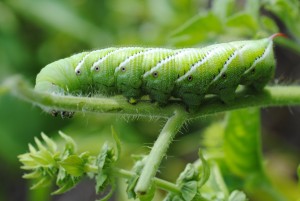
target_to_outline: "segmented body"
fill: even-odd
[[[144,95],[149,95],[151,99],[161,104],[166,104],[170,97],[180,98],[188,107],[198,107],[206,94],[216,94],[225,102],[229,102],[234,99],[235,91],[238,85],[244,85],[251,86],[257,89],[262,89],[273,76],[275,67],[275,61],[273,51],[273,38],[278,35],[259,40],[243,41],[238,41],[213,45],[202,48],[170,49],[162,48],[127,47],[119,48],[109,48],[76,54],[68,58],[62,59],[52,63],[43,68],[37,77],[35,89],[41,91],[45,91],[53,93],[74,94],[87,94],[91,95],[97,93],[106,95],[123,94],[130,102],[134,102]]]

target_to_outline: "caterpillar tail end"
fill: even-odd
[[[281,37],[288,38],[288,36],[286,34],[282,33],[276,33],[272,35],[269,37],[272,41],[274,38]]]

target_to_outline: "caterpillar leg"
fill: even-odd
[[[275,67],[274,61],[270,61],[272,62],[271,64],[269,63],[263,62],[258,64],[248,73],[244,75],[241,79],[240,85],[241,84],[247,86],[257,91],[261,91],[273,77],[274,75],[274,65]]]
[[[229,104],[233,102],[235,98],[235,95],[236,87],[223,87],[225,88],[220,88],[218,94],[220,98],[225,104]]]
[[[72,118],[74,114],[74,112],[66,111],[59,111],[54,110],[50,111],[50,112],[52,116],[57,117],[58,115],[62,116],[60,117],[64,119],[68,118]]]
[[[160,106],[164,106],[167,105],[168,101],[170,97],[170,94],[169,93],[160,91],[155,89],[156,90],[152,90],[149,94],[150,99],[156,101]]]
[[[195,111],[199,108],[204,98],[204,94],[185,93],[182,98],[183,101],[187,107],[186,108],[186,109],[188,112]]]
[[[126,88],[127,90],[124,89],[120,90],[120,93],[124,95],[122,96],[125,96],[130,104],[135,104],[139,101],[142,96],[142,94],[141,89],[132,87],[132,86],[127,85],[123,84],[125,85],[120,85],[124,87],[126,86]]]
[[[66,111],[61,111],[60,113],[62,118],[72,118],[74,114],[74,112]]]
[[[271,77],[269,76],[261,76],[249,85],[250,87],[257,91],[262,91],[263,89],[267,84],[270,81]]]

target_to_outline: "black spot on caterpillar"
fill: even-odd
[[[234,99],[236,88],[240,85],[250,86],[260,91],[273,76],[275,67],[275,62],[273,50],[273,39],[278,36],[282,36],[284,34],[277,33],[268,38],[257,40],[253,40],[237,41],[212,45],[202,48],[169,49],[161,48],[128,47],[118,48],[108,48],[87,52],[83,52],[54,62],[44,67],[37,76],[35,90],[57,94],[88,95],[101,94],[109,96],[116,94],[123,94],[130,102],[135,103],[142,95],[149,95],[151,99],[163,105],[167,103],[170,97],[180,98],[188,107],[199,107],[206,94],[217,94],[221,100],[227,103]],[[68,112],[61,112],[62,116],[70,117],[74,113]],[[55,110],[52,114],[57,114]]]

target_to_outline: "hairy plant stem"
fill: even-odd
[[[125,98],[110,97],[110,98],[83,97],[75,96],[68,96],[37,92],[30,88],[24,80],[18,76],[8,78],[1,87],[1,91],[8,91],[15,95],[44,109],[51,110],[85,112],[108,113],[122,115],[127,115],[132,117],[136,117],[165,118],[167,119],[172,116],[177,109],[185,110],[185,106],[175,101],[171,101],[166,107],[161,107],[148,101],[141,101],[135,105],[129,104]],[[217,98],[206,98],[203,103],[197,111],[185,112],[187,120],[193,119],[221,112],[250,107],[285,106],[300,105],[300,86],[274,86],[272,87],[267,87],[261,92],[255,92],[245,89],[237,92],[236,98],[232,104],[224,104]]]
[[[149,155],[147,156],[145,165],[142,170],[141,174],[134,190],[135,190],[136,193],[141,195],[146,193],[150,187],[152,183],[152,180],[156,173],[162,160],[166,154],[168,148],[174,137],[178,131],[184,123],[186,119],[186,112],[185,112],[181,110],[175,110],[175,112],[173,116],[169,118],[166,124],[159,135],[151,150]]]
[[[180,188],[173,183],[169,182],[165,180],[154,177],[153,180],[153,181],[158,188],[166,190],[167,192],[171,192],[176,194],[180,194]],[[136,173],[126,170],[118,168],[114,168],[112,169],[114,176],[119,177],[126,178],[124,179],[129,179],[135,176]],[[96,166],[89,166],[87,172],[91,172],[96,173],[98,172],[98,167]]]
[[[182,104],[177,101],[172,101],[165,107],[160,107],[148,101],[141,101],[136,105],[129,104],[125,98],[112,97],[108,98],[69,96],[38,92],[30,88],[26,82],[19,76],[8,78],[0,87],[0,94],[8,92],[49,111],[54,110],[63,111],[86,112],[109,113],[132,116],[132,117],[143,116],[153,118],[163,118],[168,119],[167,123],[160,134],[151,151],[147,159],[135,189],[136,193],[141,194],[145,194],[153,181],[158,187],[174,193],[180,193],[180,189],[174,184],[154,177],[161,161],[165,155],[168,147],[176,133],[185,121],[197,118],[204,116],[232,110],[251,107],[284,106],[300,105],[300,86],[279,86],[267,87],[261,92],[254,92],[250,90],[244,89],[237,92],[235,101],[231,104],[222,104],[218,98],[206,98],[200,107],[198,111],[187,112]],[[120,169],[113,169],[115,174],[125,178],[129,178],[135,175],[135,173]],[[273,197],[277,196],[275,191],[266,187],[265,192]]]

